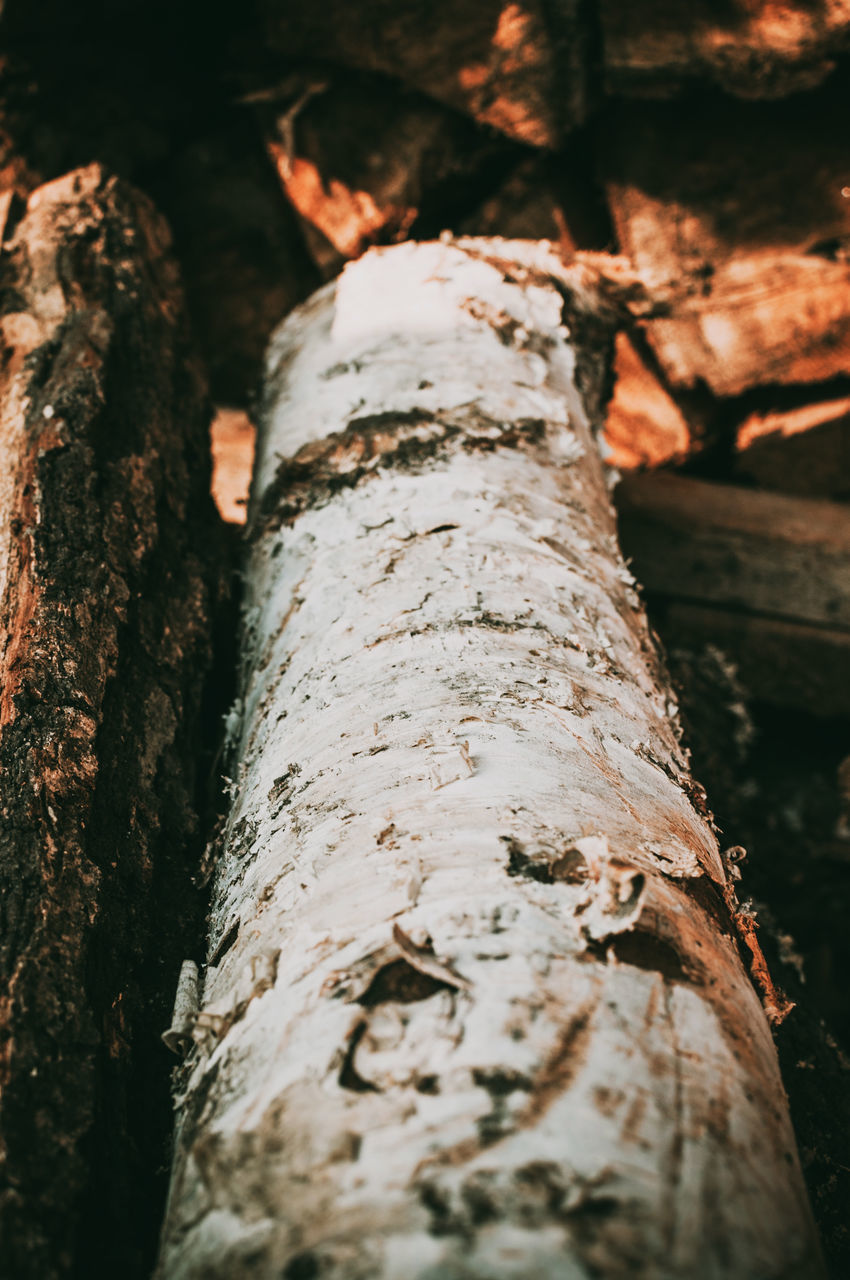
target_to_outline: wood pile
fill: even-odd
[[[836,1042],[850,1048],[850,1008],[842,975],[850,958],[840,903],[850,891],[850,271],[850,10],[844,0],[735,0],[674,5],[667,0],[565,0],[363,1],[259,0],[241,9],[200,0],[62,4],[57,0],[6,0],[0,7],[0,207],[4,333],[3,397],[33,351],[11,317],[40,306],[50,343],[65,339],[56,298],[34,301],[21,247],[59,189],[98,207],[89,233],[121,277],[117,224],[100,206],[118,199],[124,220],[159,246],[125,268],[147,324],[157,329],[149,297],[159,297],[167,359],[153,400],[150,430],[167,453],[169,432],[196,432],[199,413],[211,419],[218,509],[230,525],[244,523],[258,378],[268,336],[282,317],[371,246],[460,234],[543,240],[596,274],[619,321],[603,440],[623,546],[680,683],[696,766],[730,843],[749,845],[753,895],[767,903],[771,959],[799,1006],[779,1037],[811,1198],[835,1276],[850,1272],[847,1067]],[[142,1276],[151,1263],[163,1191],[146,1174],[134,1224],[119,1223],[107,1248],[114,1272]],[[192,714],[217,726],[232,694],[233,634],[217,635],[215,660],[196,636],[191,642],[213,672],[205,704],[195,687]],[[68,306],[102,304],[83,234],[55,267]],[[172,349],[183,350],[182,302],[168,252],[179,267],[195,350],[210,396],[194,384],[172,388]],[[115,360],[136,395],[139,375],[119,330],[92,348],[105,385]],[[172,979],[158,970],[131,993],[145,1027]],[[87,1057],[85,1070],[108,1079],[87,1124],[108,1131],[119,1084]],[[162,473],[165,492],[202,475],[196,441]],[[182,880],[173,902],[200,938],[197,891]],[[215,816],[205,794],[185,819],[196,845]],[[108,477],[112,461],[94,407],[91,447]],[[168,1120],[160,1106],[149,1139],[165,1151]],[[199,539],[222,556],[221,530],[208,521]],[[220,590],[210,565],[193,571],[213,598]],[[88,1175],[75,1150],[68,1158],[75,1189]],[[12,1184],[0,1190],[0,1213],[19,1196]],[[174,951],[174,920],[163,944]]]

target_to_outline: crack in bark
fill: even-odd
[[[592,1018],[596,1002],[594,998],[583,1005],[562,1030],[549,1057],[535,1077],[532,1093],[528,1103],[518,1115],[516,1127],[526,1128],[536,1124],[555,1102],[568,1091],[584,1063],[592,1039]]]
[[[348,1042],[338,1076],[338,1083],[341,1088],[359,1093],[372,1092],[381,1092],[378,1086],[371,1081],[365,1079],[359,1075],[354,1064],[354,1059],[357,1049],[368,1029],[369,1022],[367,1018],[362,1018],[356,1022],[349,1035]]]

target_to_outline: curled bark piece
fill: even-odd
[[[192,1034],[197,1018],[199,1006],[199,974],[197,964],[191,960],[184,960],[180,971],[170,1027],[162,1035],[163,1041],[171,1051],[181,1056],[185,1055],[192,1043]]]
[[[271,349],[255,479],[243,638],[245,666],[231,773],[237,782],[214,883],[204,1009],[230,1009],[218,1035],[187,1061],[171,1195],[158,1274],[171,1280],[244,1274],[293,1277],[686,1277],[819,1276],[820,1262],[766,1016],[746,970],[732,912],[738,906],[705,809],[679,746],[676,709],[617,541],[588,415],[598,423],[610,344],[588,274],[531,243],[469,240],[371,250],[280,329]],[[250,995],[253,957],[279,947],[275,981]]]
[[[0,1274],[42,1280],[70,1274],[142,1274],[160,1195],[155,1172],[169,1127],[167,1065],[158,1037],[168,1015],[169,987],[187,945],[177,934],[193,928],[187,847],[196,825],[193,794],[197,712],[208,653],[212,577],[205,562],[217,543],[209,490],[206,396],[184,333],[180,293],[165,228],[147,200],[93,166],[38,189],[8,223],[0,261],[4,359],[0,380],[0,1058]]]

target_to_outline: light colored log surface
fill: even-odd
[[[271,347],[250,521],[254,540],[246,577],[242,700],[232,713],[232,803],[214,871],[210,947],[194,1047],[181,1075],[177,1148],[159,1277],[479,1278],[516,1277],[815,1277],[821,1270],[768,1023],[738,949],[752,939],[679,744],[675,703],[662,675],[632,580],[617,551],[611,509],[576,378],[593,403],[601,326],[581,276],[535,246],[471,240],[371,251],[287,321]],[[781,1012],[767,983],[768,1009]]]

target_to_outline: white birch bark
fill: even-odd
[[[192,1051],[183,1067],[175,1165],[159,1273],[163,1277],[393,1278],[815,1277],[821,1266],[766,1015],[740,956],[751,935],[679,744],[676,709],[615,538],[605,485],[575,375],[589,391],[601,364],[597,303],[580,276],[538,246],[472,240],[371,251],[285,323],[272,343],[252,505],[253,543],[246,579],[243,702],[234,717],[232,804],[215,871],[208,961]]]

